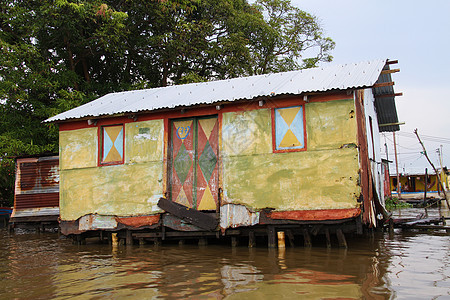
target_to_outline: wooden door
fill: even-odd
[[[171,125],[170,158],[169,165],[170,174],[169,175],[170,199],[175,202],[197,210],[217,210],[219,206],[218,198],[218,116],[207,117],[172,120]]]

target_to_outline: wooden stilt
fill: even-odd
[[[284,250],[285,246],[285,232],[281,231],[279,231],[278,233],[277,231],[278,243],[278,248],[283,248]]]
[[[310,235],[308,230],[307,229],[303,229],[304,242],[304,246],[307,247],[312,247],[312,245]]]
[[[133,245],[132,231],[127,229],[126,232],[126,245]]]
[[[249,234],[249,242],[248,247],[251,248],[256,246],[256,244],[255,235],[253,231],[250,231]]]
[[[268,241],[268,248],[276,248],[276,234],[275,227],[270,225],[267,227]]]
[[[339,243],[339,246],[342,248],[347,248],[347,244],[345,236],[341,229],[337,229],[336,232]]]
[[[390,218],[389,221],[389,233],[390,235],[394,234],[394,222],[392,218]]]
[[[233,247],[237,247],[238,245],[238,240],[236,236],[232,236],[231,239],[231,246]]]
[[[111,236],[111,240],[112,246],[118,246],[119,242],[117,235],[117,233],[112,233]]]
[[[327,227],[325,230],[326,242],[327,248],[331,248],[331,242],[329,230]]]
[[[294,236],[291,230],[287,229],[289,230],[286,230],[286,234],[288,237],[289,243],[291,248],[294,248],[295,247],[294,240]]]
[[[198,245],[201,246],[207,246],[208,243],[206,238],[200,238],[198,242]]]

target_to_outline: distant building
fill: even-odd
[[[46,229],[46,227],[53,228],[57,228],[59,215],[59,156],[51,155],[49,156],[40,156],[18,157],[16,160],[16,174],[14,200],[14,206],[10,220],[10,227],[15,228],[21,227],[28,228]]]

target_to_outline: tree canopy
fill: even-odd
[[[13,192],[14,164],[12,157],[58,151],[58,134],[56,126],[41,123],[48,117],[80,105],[110,92],[230,78],[313,67],[319,63],[331,61],[334,42],[323,34],[322,29],[316,17],[291,5],[290,0],[257,0],[254,4],[244,0],[158,0],[11,0],[0,2],[0,200],[7,199],[11,205]]]

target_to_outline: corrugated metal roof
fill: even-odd
[[[225,101],[248,100],[264,96],[273,96],[289,94],[297,94],[354,88],[370,87],[376,82],[387,60],[386,59],[340,65],[328,65],[324,67],[286,72],[199,83],[180,85],[149,89],[121,92],[108,94],[89,103],[49,118],[44,122],[54,122],[91,117],[95,118],[100,116],[142,112],[168,108],[184,107],[202,104],[211,104]]]

